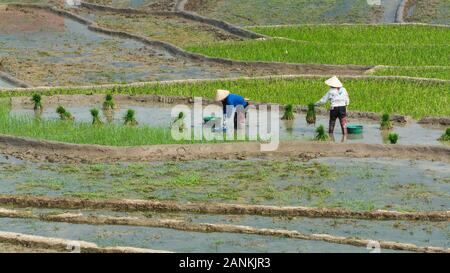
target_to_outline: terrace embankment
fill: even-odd
[[[7,5],[4,11],[12,21],[18,16],[26,18],[35,12],[40,15],[32,18],[51,25],[50,19],[59,23],[55,26],[61,28],[48,34],[52,44],[63,44],[68,47],[82,48],[81,52],[75,49],[76,57],[80,59],[80,63],[73,64],[73,57],[69,60],[66,55],[61,55],[68,50],[56,50],[48,48],[48,44],[39,39],[34,40],[36,35],[27,35],[34,41],[24,45],[35,48],[38,44],[39,50],[28,51],[22,54],[13,43],[6,45],[12,53],[3,63],[9,73],[38,86],[43,85],[77,85],[81,82],[91,82],[95,84],[105,82],[125,82],[136,81],[156,80],[173,79],[177,77],[190,78],[216,78],[224,74],[229,77],[247,75],[298,74],[324,74],[355,75],[362,74],[372,66],[344,65],[291,64],[276,62],[252,62],[208,57],[204,55],[189,52],[170,43],[157,40],[153,40],[138,34],[101,27],[96,23],[69,11],[46,6],[24,5]],[[99,60],[94,62],[81,61],[88,53],[90,57],[93,51]],[[90,46],[83,45],[86,39],[77,39],[82,35],[92,40]],[[68,39],[74,39],[70,44],[57,41]],[[160,65],[166,65],[169,71],[161,71]],[[19,56],[29,56],[26,61],[21,61]],[[52,78],[48,78],[46,73],[51,70]],[[142,54],[139,50],[149,51],[149,54]],[[2,26],[9,31],[11,25]],[[25,28],[30,28],[32,24],[25,24]],[[150,69],[155,69],[155,73],[148,73]],[[99,71],[98,64],[104,65]],[[15,32],[7,34],[17,36]],[[139,51],[139,59],[135,56]],[[143,55],[150,60],[145,61]],[[35,30],[37,35],[41,30]],[[55,64],[54,59],[60,60]],[[202,65],[202,70],[197,66]],[[64,25],[70,26],[64,29]],[[187,60],[193,64],[186,63]]]
[[[21,211],[4,209],[0,209],[0,216],[3,217],[40,219],[44,221],[61,222],[76,224],[105,225],[122,225],[172,229],[184,231],[208,233],[214,232],[227,233],[250,234],[264,236],[290,238],[296,239],[318,241],[363,247],[368,245],[375,240],[350,237],[335,236],[327,234],[308,234],[292,230],[263,229],[246,226],[242,226],[226,224],[192,223],[178,220],[166,219],[161,219],[155,220],[151,219],[107,216],[103,215],[99,216],[85,216],[81,214],[66,213],[57,215],[37,215]],[[437,247],[423,247],[411,244],[388,241],[376,241],[383,249],[433,253],[450,253],[449,249]],[[96,249],[94,244],[90,247],[84,243],[83,248],[87,250],[93,249],[94,251],[107,252],[109,249]],[[108,252],[113,252],[116,249],[125,252],[130,252],[134,249],[121,248],[113,248]],[[140,249],[136,249],[135,252],[156,252],[150,250]]]
[[[250,31],[220,20],[209,18],[193,13],[184,10],[181,3],[177,3],[174,7],[173,11],[167,11],[167,9],[164,9],[156,11],[150,11],[143,9],[129,8],[119,8],[105,5],[101,5],[82,1],[81,4],[82,7],[94,10],[112,12],[124,14],[132,14],[161,15],[167,15],[180,17],[188,20],[192,23],[196,22],[216,28],[225,31],[230,34],[243,38],[255,39],[258,38],[264,38],[267,36]]]
[[[5,135],[0,135],[0,145],[2,153],[22,159],[55,162],[105,162],[128,161],[150,161],[175,160],[220,159],[245,158],[249,156],[256,157],[298,157],[302,158],[339,156],[352,157],[387,157],[407,159],[413,159],[434,160],[446,162],[450,162],[450,148],[438,146],[404,145],[358,144],[341,144],[299,141],[291,141],[281,142],[277,150],[269,152],[261,151],[261,143],[244,143],[200,144],[181,144],[128,147],[116,147],[95,145],[73,144],[52,141],[38,140]]]
[[[108,209],[116,211],[124,211],[131,212],[135,211],[152,212],[168,212],[225,215],[255,215],[271,217],[281,216],[286,217],[336,218],[379,220],[433,221],[450,221],[450,211],[404,212],[382,210],[368,211],[356,211],[340,208],[321,208],[297,206],[277,206],[222,203],[209,202],[205,203],[181,203],[173,201],[143,200],[117,199],[85,199],[66,197],[33,196],[19,195],[6,195],[2,194],[0,197],[0,204],[18,207],[49,208],[74,209]],[[21,215],[29,216],[28,213],[22,214]]]

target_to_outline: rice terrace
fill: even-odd
[[[26,253],[67,252],[125,253],[262,253],[411,252],[450,253],[450,0],[444,0],[138,0],[0,0],[0,252]]]

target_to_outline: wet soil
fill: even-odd
[[[394,129],[390,130],[380,130],[379,122],[373,120],[357,118],[348,118],[349,124],[359,124],[364,126],[364,133],[360,135],[350,135],[344,140],[338,122],[335,129],[334,142],[339,143],[343,141],[349,143],[389,144],[388,135],[394,132],[400,135],[399,144],[442,145],[449,145],[444,142],[438,141],[446,127],[442,126],[435,126],[420,124],[414,121],[403,124],[399,123],[394,123]],[[138,97],[136,100],[121,97],[118,103],[118,108],[113,112],[100,112],[101,120],[118,124],[123,124],[123,117],[128,108],[136,111],[136,117],[140,125],[147,125],[153,127],[160,127],[169,128],[174,119],[171,116],[171,111],[175,104],[171,104],[140,102]],[[51,120],[56,120],[60,118],[56,111],[56,107],[63,104],[67,109],[75,118],[76,122],[85,122],[89,123],[93,120],[89,111],[94,107],[101,109],[103,95],[97,96],[71,96],[43,97],[45,108],[40,118]],[[316,126],[307,124],[304,113],[295,114],[295,120],[291,121],[280,121],[280,140],[310,140],[314,138]],[[34,117],[35,113],[32,109],[32,105],[28,98],[15,98],[12,100],[13,108],[10,115],[15,116],[23,116]],[[325,115],[317,115],[316,125],[322,124],[327,127],[329,117]],[[265,122],[259,126],[266,126]],[[266,125],[270,128],[270,123]]]
[[[4,71],[35,86],[48,85],[52,86],[63,85],[79,85],[107,83],[118,83],[142,81],[193,78],[211,78],[227,76],[238,76],[242,73],[239,68],[226,68],[219,65],[211,66],[179,59],[172,56],[162,49],[148,47],[141,43],[126,39],[116,38],[90,31],[87,27],[71,19],[65,18],[44,10],[6,7],[1,8],[2,19],[0,23],[0,34],[3,49],[0,58]]]

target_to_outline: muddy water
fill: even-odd
[[[5,21],[0,24],[0,38],[2,49],[0,53],[0,58],[4,58],[3,63],[4,67],[17,77],[37,86],[42,85],[84,85],[92,83],[130,82],[156,80],[167,80],[191,78],[211,78],[240,76],[240,71],[225,71],[220,67],[214,67],[179,59],[159,48],[148,47],[142,43],[128,39],[117,38],[91,31],[88,27],[76,21],[55,15],[47,11],[9,8],[0,10],[1,16],[5,16]]]
[[[419,246],[434,246],[448,248],[450,245],[450,223],[444,222],[400,221],[344,219],[292,217],[271,217],[240,215],[214,215],[182,213],[157,213],[123,212],[100,210],[75,210],[69,212],[74,213],[81,213],[87,216],[94,216],[105,215],[119,217],[130,217],[158,219],[170,219],[179,220],[196,223],[207,223],[220,224],[243,225],[258,228],[265,228],[291,230],[295,230],[304,233],[321,233],[344,237],[355,236],[362,238],[368,238],[376,240],[384,240],[404,242],[415,244]],[[33,209],[33,213],[38,214],[60,214],[68,211],[67,210],[47,209]]]
[[[187,232],[157,228],[145,228],[127,227],[80,225],[44,222],[23,219],[17,220],[2,218],[0,222],[10,225],[7,231],[37,233],[32,229],[43,228],[38,235],[51,236],[57,236],[70,239],[90,240],[105,246],[115,244],[130,245],[138,247],[159,248],[174,251],[209,251],[213,252],[234,251],[240,246],[244,246],[245,252],[254,250],[260,252],[274,251],[285,252],[297,251],[301,252],[322,251],[352,251],[363,252],[368,250],[345,245],[339,245],[294,239],[286,240],[274,237],[251,236],[239,234],[215,233],[215,241],[210,234]],[[245,225],[257,228],[266,228],[290,230],[294,230],[304,233],[322,233],[337,236],[367,238],[375,240],[385,240],[396,241],[424,246],[449,247],[449,224],[444,222],[398,221],[389,221],[313,218],[296,217],[292,218],[230,215],[215,215],[159,213],[117,212],[106,211],[78,210],[72,211],[48,209],[32,209],[35,214],[56,214],[65,212],[78,213],[95,216],[102,215],[107,215],[119,217],[132,217],[158,219],[174,219],[197,223],[206,223],[240,225]],[[181,243],[173,244],[174,240],[183,237],[203,242],[192,247]],[[58,235],[49,235],[50,227],[55,227]],[[94,232],[90,236],[87,230]],[[242,243],[237,243],[238,239],[242,239]],[[276,247],[270,251],[269,247]],[[143,241],[139,242],[140,237]],[[297,245],[297,249],[293,246]]]
[[[139,8],[147,6],[156,2],[158,1],[154,0],[115,0],[105,1],[91,0],[86,1],[92,3],[96,4],[100,4],[104,3],[110,6],[122,8]]]
[[[14,85],[6,81],[1,78],[0,79],[0,88],[11,88],[15,87]]]
[[[231,234],[225,233],[202,233],[186,232],[167,229],[134,227],[124,226],[107,226],[75,225],[63,223],[50,223],[24,219],[16,219],[2,218],[0,222],[3,231],[11,231],[44,236],[65,238],[75,240],[82,240],[94,242],[101,246],[109,246],[122,245],[166,250],[178,252],[370,252],[366,248],[326,243],[322,242],[270,237],[266,237],[254,235]]]
[[[191,201],[225,202],[255,204],[288,205],[298,205],[324,207],[340,207],[356,210],[390,209],[406,211],[429,210],[447,210],[450,206],[450,169],[448,164],[435,162],[382,159],[326,158],[316,159],[310,162],[304,162],[293,159],[287,160],[279,160],[249,159],[245,161],[233,160],[203,160],[188,162],[93,164],[79,164],[33,163],[16,159],[12,157],[0,157],[0,193],[82,197],[87,198],[120,198],[174,200],[182,202]]]
[[[364,133],[361,135],[350,135],[344,140],[338,120],[335,129],[334,142],[361,143],[381,144],[389,142],[387,138],[388,134],[392,132],[399,134],[399,144],[447,145],[437,140],[442,134],[445,128],[440,126],[434,127],[423,125],[413,122],[403,125],[397,124],[393,130],[389,131],[380,131],[379,122],[368,120],[349,119],[349,124],[360,124],[364,126]],[[140,125],[148,125],[154,127],[169,127],[172,120],[171,115],[172,105],[156,104],[148,104],[140,106],[124,104],[116,111],[112,114],[112,122],[119,124],[123,123],[123,117],[128,108],[136,110],[137,119]],[[297,114],[294,122],[287,122],[280,119],[280,140],[310,140],[314,138],[315,132],[315,127],[307,124],[305,118],[306,114]],[[75,117],[76,121],[83,122],[91,122],[91,118],[89,110],[93,107],[101,108],[101,105],[92,105],[90,106],[67,107],[68,111],[72,113]],[[54,120],[59,118],[56,112],[56,105],[45,109],[41,118]],[[11,115],[16,116],[34,116],[34,110],[16,108],[11,111]],[[322,124],[328,129],[328,117],[318,115],[316,126]],[[101,112],[101,118],[105,121],[107,121],[105,114]],[[263,111],[261,115],[267,115]]]

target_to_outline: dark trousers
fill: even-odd
[[[335,107],[330,110],[329,130],[329,134],[333,134],[336,121],[336,119],[339,119],[342,131],[342,132],[345,136],[347,133],[347,122],[346,117],[347,115],[346,110],[346,106],[338,106],[340,107]]]

